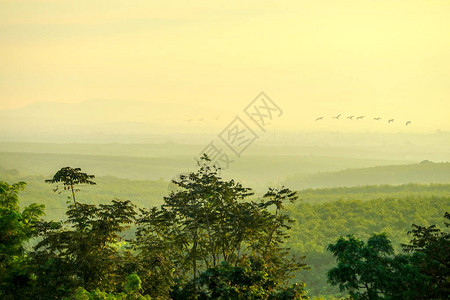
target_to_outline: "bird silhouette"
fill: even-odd
[[[324,117],[320,117],[316,119],[314,120],[316,121],[324,119],[322,118]]]
[[[377,121],[380,120],[382,119],[380,117],[377,117],[373,119]]]
[[[358,119],[362,119],[366,116],[360,116],[358,117],[356,118]]]
[[[203,117],[198,120],[199,121],[203,121],[204,118]]]
[[[332,118],[338,119],[340,119],[338,118],[342,115],[340,114],[339,114],[336,116]]]
[[[407,126],[411,124],[411,121],[407,121],[406,123],[406,127]]]
[[[187,122],[191,122],[192,120],[193,119],[189,119],[188,121],[187,119]]]
[[[349,118],[347,119],[353,120],[354,116],[353,115],[346,118]]]
[[[215,120],[218,120],[219,119],[220,115],[216,117]]]
[[[394,122],[394,119],[390,119],[389,118],[388,123]]]

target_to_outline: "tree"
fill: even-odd
[[[0,181],[0,298],[5,299],[17,299],[26,297],[26,288],[33,284],[33,276],[28,267],[29,261],[25,251],[24,243],[36,235],[36,226],[40,218],[43,214],[44,205],[38,205],[34,203],[24,208],[21,212],[18,203],[18,194],[20,190],[24,189],[26,182],[21,182],[10,185],[6,182]]]
[[[40,229],[41,240],[34,246],[35,251],[31,253],[37,279],[35,294],[46,299],[58,299],[69,294],[79,286],[91,292],[97,288],[109,292],[116,292],[124,278],[127,274],[123,272],[126,256],[118,250],[117,243],[123,239],[118,234],[129,228],[135,217],[134,205],[129,201],[112,200],[112,205],[101,204],[97,206],[80,203],[71,205],[66,213],[69,218],[64,222],[42,222]]]
[[[273,264],[267,264],[263,257],[253,256],[248,257],[243,255],[234,265],[224,261],[217,266],[208,269],[201,274],[198,280],[200,288],[200,298],[203,299],[296,299],[309,299],[306,295],[305,285],[296,283],[289,286],[283,286],[276,283],[280,280],[273,275],[278,274],[272,270]]]
[[[409,244],[402,244],[403,250],[413,255],[414,264],[420,268],[421,273],[427,275],[430,279],[430,283],[422,293],[424,299],[446,299],[450,293],[450,232],[445,232],[433,225],[426,227],[413,224],[413,229],[407,233],[413,236]],[[449,221],[450,215],[447,211],[444,217]],[[449,223],[445,222],[445,226],[449,228]]]
[[[149,300],[152,298],[149,296],[143,296],[141,293],[142,290],[141,283],[142,282],[137,274],[134,273],[127,276],[126,281],[124,285],[124,292],[118,294],[108,293],[97,289],[92,292],[87,291],[81,287],[77,289],[73,295],[71,295],[70,299],[77,300],[96,300],[100,299],[119,300]]]
[[[288,250],[280,246],[287,237],[284,231],[290,228],[287,224],[292,221],[282,212],[284,202],[296,200],[295,193],[286,188],[272,189],[258,202],[250,201],[246,198],[254,194],[250,188],[246,188],[233,180],[225,181],[217,175],[219,169],[209,166],[210,159],[204,154],[199,165],[199,170],[188,175],[181,175],[179,181],[172,182],[181,188],[171,192],[169,196],[164,198],[164,203],[160,209],[155,208],[149,211],[143,210],[138,222],[137,238],[133,247],[141,252],[142,260],[151,261],[155,259],[172,262],[175,270],[172,279],[175,283],[171,295],[174,299],[198,299],[202,284],[198,278],[207,270],[213,270],[223,265],[230,266],[239,264],[245,255],[265,262],[270,280],[269,285],[274,292],[283,288],[293,272],[306,266],[288,258]],[[138,273],[144,283],[149,282],[144,274]],[[145,290],[147,284],[142,284]]]
[[[423,299],[421,293],[428,281],[427,277],[420,273],[418,268],[411,264],[411,259],[409,256],[401,255],[394,256],[394,251],[390,241],[385,234],[374,234],[366,243],[350,235],[345,238],[341,237],[335,244],[329,244],[328,249],[337,258],[338,266],[329,270],[327,275],[329,282],[333,285],[339,285],[340,291],[347,291],[353,299]]]
[[[58,171],[55,174],[52,179],[45,180],[45,182],[50,183],[58,183],[62,182],[65,190],[67,189],[71,191],[74,204],[77,204],[75,197],[75,193],[80,190],[74,188],[76,185],[83,184],[95,185],[96,183],[91,180],[96,177],[93,175],[89,175],[85,173],[82,173],[80,168],[63,167]],[[54,190],[56,192],[60,188],[57,186]]]
[[[165,298],[169,298],[171,289],[174,284],[175,277],[182,278],[183,271],[181,266],[186,265],[183,257],[186,240],[174,227],[176,222],[170,214],[164,214],[155,207],[150,210],[141,210],[141,214],[136,222],[137,228],[134,239],[129,240],[134,255],[128,260],[128,264],[124,267],[126,272],[136,272],[141,279],[144,293],[156,298],[160,297]]]

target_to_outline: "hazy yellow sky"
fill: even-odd
[[[414,131],[450,130],[450,1],[381,0],[229,1],[209,1],[61,0],[50,1],[0,0],[0,109],[15,108],[40,101],[63,102],[79,102],[91,99],[132,100],[181,104],[193,103],[206,107],[240,111],[263,89],[286,112],[278,122],[279,128],[298,130],[334,129],[329,121],[314,122],[315,117],[339,114],[391,117],[402,121],[413,120],[415,126],[407,129]],[[367,121],[361,130],[392,130],[377,128]],[[353,124],[347,123],[340,130],[353,130]],[[407,130],[399,126],[394,130]]]

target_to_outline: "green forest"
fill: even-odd
[[[0,186],[0,298],[5,299],[447,299],[450,287],[449,266],[449,230],[450,184],[363,185],[359,186],[296,190],[285,187],[268,187],[265,192],[257,192],[233,179],[222,179],[205,155],[197,170],[168,184],[166,180],[142,181],[92,175],[79,168],[63,167],[50,177],[38,175],[23,176],[17,171],[3,169]]]

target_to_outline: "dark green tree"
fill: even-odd
[[[10,185],[6,182],[0,181],[0,299],[17,299],[28,298],[27,289],[33,285],[34,274],[28,269],[29,260],[26,253],[24,244],[31,238],[36,235],[36,227],[40,218],[43,214],[44,205],[38,205],[34,203],[24,208],[21,212],[18,202],[18,194],[20,190],[24,189],[26,182],[21,182]]]
[[[374,234],[366,243],[352,236],[342,237],[334,244],[328,245],[328,250],[332,252],[337,259],[338,265],[330,270],[327,275],[329,282],[333,285],[339,285],[340,290],[348,292],[353,299],[423,299],[421,295],[423,288],[428,284],[428,278],[419,272],[419,269],[411,264],[411,257],[403,255],[394,256],[394,251],[390,241],[385,234]]]
[[[224,261],[217,266],[208,269],[201,274],[198,280],[200,288],[200,299],[281,299],[309,299],[306,295],[305,285],[296,283],[289,286],[284,286],[279,284],[280,279],[273,276],[279,272],[270,269],[275,265],[271,264],[267,264],[263,258],[255,255],[248,257],[244,254],[236,263],[232,264]]]
[[[423,299],[446,299],[450,293],[450,236],[449,232],[445,232],[433,225],[426,227],[413,224],[413,229],[407,233],[413,236],[409,244],[402,245],[404,251],[412,254],[415,265],[419,267],[421,273],[427,275],[430,279],[430,283],[422,292]],[[446,212],[444,218],[450,220],[450,214]],[[445,222],[445,226],[449,228],[449,223]]]
[[[97,289],[109,292],[115,292],[122,287],[120,283],[124,281],[126,275],[123,270],[126,260],[126,255],[120,252],[116,244],[123,239],[120,235],[125,229],[129,228],[135,217],[134,205],[129,201],[113,200],[110,205],[102,204],[98,206],[79,203],[71,205],[66,213],[68,218],[65,222],[41,222],[40,234],[42,238],[34,248],[32,255],[37,280],[36,295],[45,299],[57,299],[68,295],[78,286],[90,291]]]
[[[137,274],[134,273],[127,276],[126,281],[124,285],[123,292],[116,294],[112,293],[108,293],[97,289],[91,292],[86,291],[84,288],[80,287],[76,290],[74,294],[69,298],[72,300],[97,300],[101,299],[116,300],[149,300],[152,298],[149,296],[144,296],[141,294],[142,290],[141,284],[142,282]]]
[[[89,175],[86,173],[81,172],[80,168],[63,167],[58,171],[55,174],[52,179],[45,180],[45,182],[50,183],[63,183],[64,190],[70,190],[72,195],[73,201],[76,206],[77,203],[75,197],[75,193],[79,191],[79,189],[76,189],[75,186],[81,184],[95,185],[96,183],[90,179],[96,178],[94,175]],[[59,185],[54,190],[55,192],[59,190]]]
[[[175,221],[170,214],[164,214],[155,207],[150,210],[141,210],[141,215],[137,221],[137,228],[134,239],[129,240],[134,255],[130,256],[124,271],[128,272],[136,272],[141,279],[144,293],[156,298],[161,297],[168,298],[170,294],[171,288],[174,284],[174,278],[182,276],[181,267],[184,263],[183,254],[183,249],[187,241],[178,231],[175,225]]]

